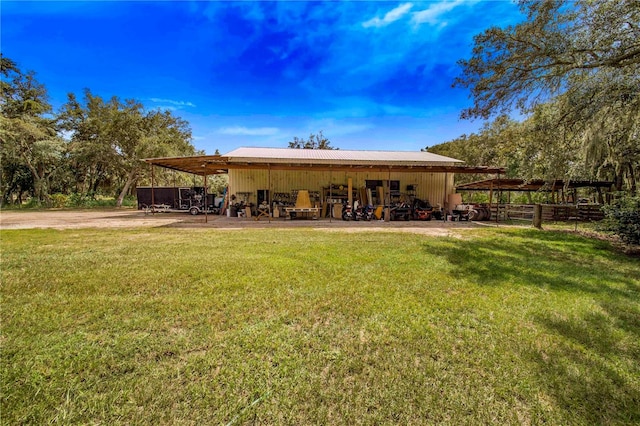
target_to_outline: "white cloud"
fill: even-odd
[[[176,109],[182,107],[196,107],[196,105],[191,102],[185,101],[174,100],[158,98],[150,98],[149,100],[152,102],[156,103],[167,104],[171,105],[173,108],[168,107],[164,107],[162,108],[171,109]]]
[[[177,111],[178,109],[177,107],[170,105],[158,105],[154,107],[155,110],[162,111],[168,110],[169,111]]]
[[[361,24],[364,28],[372,27],[382,27],[390,24],[396,21],[406,14],[413,7],[413,3],[405,3],[397,7],[386,13],[382,19],[377,16]]]
[[[477,1],[457,0],[452,1],[443,1],[432,4],[426,9],[418,12],[414,12],[413,15],[412,22],[417,25],[427,23],[431,25],[438,25],[443,15],[459,6],[466,4],[467,5],[475,3]]]
[[[266,127],[250,128],[242,126],[235,126],[231,127],[224,127],[219,129],[218,132],[219,133],[227,135],[257,136],[269,136],[276,135],[279,131],[279,129],[274,127]]]

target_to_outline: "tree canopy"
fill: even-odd
[[[1,56],[2,96],[0,103],[0,154],[2,162],[2,202],[6,203],[12,200],[21,202],[24,193],[41,202],[47,201],[52,193],[92,195],[102,190],[118,196],[117,205],[121,204],[125,196],[136,182],[146,176],[147,169],[140,160],[147,157],[192,155],[196,152],[191,142],[191,130],[189,124],[169,111],[146,110],[141,103],[133,99],[121,100],[115,97],[105,100],[86,89],[82,101],[70,92],[67,101],[58,112],[54,113],[49,103],[45,86],[37,81],[34,72],[22,72],[14,61]]]
[[[122,101],[115,97],[106,102],[86,89],[83,104],[79,102],[74,94],[69,94],[68,101],[63,107],[59,118],[60,126],[71,133],[71,157],[79,166],[75,169],[82,172],[76,177],[80,181],[89,179],[94,187],[101,180],[107,179],[111,176],[118,176],[123,184],[116,204],[120,205],[125,195],[143,172],[143,164],[140,160],[144,158],[166,156],[193,155],[195,151],[191,143],[191,131],[188,123],[178,117],[174,117],[170,111],[145,111],[143,105],[132,99]]]
[[[12,60],[4,56],[0,57],[1,88],[2,96],[0,100],[0,155],[2,159],[2,180],[3,200],[7,200],[11,192],[18,192],[18,198],[29,189],[37,197],[41,199],[48,194],[52,177],[59,171],[63,158],[64,150],[63,141],[56,132],[54,120],[47,116],[51,109],[45,87],[36,80],[34,72],[23,73]]]
[[[335,148],[330,145],[331,144],[330,140],[323,135],[323,131],[322,130],[315,134],[311,133],[307,140],[301,139],[303,138],[294,137],[292,141],[290,141],[288,147],[295,149],[327,149],[329,150],[338,149],[340,148]]]
[[[567,91],[577,93],[587,89],[591,92],[614,90],[614,95],[637,96],[637,92],[629,93],[629,89],[636,89],[640,75],[640,3],[636,0],[595,0],[578,2],[557,0],[520,1],[520,6],[527,19],[520,24],[503,28],[493,27],[476,36],[471,58],[459,61],[464,73],[454,81],[454,85],[471,89],[474,106],[463,111],[462,116],[468,118],[478,117],[486,118],[496,113],[505,113],[516,107],[528,112],[534,106]]]
[[[520,6],[527,19],[519,24],[503,28],[493,27],[474,37],[475,44],[470,58],[461,60],[462,74],[454,81],[454,86],[469,88],[474,104],[460,113],[462,118],[497,118],[477,135],[464,136],[447,145],[431,148],[435,152],[454,149],[460,151],[457,157],[475,163],[474,151],[484,152],[485,158],[497,145],[508,157],[494,157],[493,161],[503,162],[489,165],[504,166],[514,159],[522,159],[510,166],[522,176],[545,178],[565,178],[610,179],[615,181],[617,190],[627,189],[636,194],[640,159],[640,2],[633,0],[594,0],[578,2],[558,0],[520,1]],[[504,119],[499,115],[512,113],[515,109],[525,116],[523,123],[512,126],[508,138],[504,129],[496,135],[492,133]]]

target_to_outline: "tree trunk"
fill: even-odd
[[[124,186],[118,197],[116,204],[117,207],[121,207],[124,199],[130,188],[137,178],[138,169],[134,167],[128,175]]]
[[[12,183],[7,187],[7,188],[3,194],[2,199],[2,205],[10,204],[11,198],[11,194],[16,190],[18,186],[15,182],[15,172],[12,172],[9,179],[6,180]]]
[[[621,171],[616,170],[615,177],[615,187],[617,192],[621,192],[623,189],[623,185],[624,181],[623,174]]]
[[[40,202],[45,201],[44,197],[49,195],[48,194],[44,177],[45,174],[43,170],[39,171],[31,162],[27,156],[22,152],[22,157],[25,161],[26,166],[28,167],[32,174],[34,179],[34,195]]]
[[[39,175],[38,170],[29,163],[27,165],[31,171],[33,176],[34,182],[34,195],[38,201],[44,201],[45,189],[46,191],[44,179]]]
[[[12,190],[9,190],[5,191],[2,197],[2,199],[0,203],[0,207],[4,207],[6,205],[10,204],[10,194],[14,191]]]
[[[34,186],[36,198],[38,199],[38,201],[42,202],[46,201],[47,190],[46,189],[46,183],[44,179],[40,178],[38,178],[38,179],[34,181]]]
[[[92,197],[95,197],[95,195],[98,191],[98,188],[101,182],[99,177],[97,177],[93,183],[92,187],[91,188],[91,193]]]
[[[632,163],[628,163],[628,168],[630,183],[630,193],[633,195],[637,194],[637,183],[635,173],[635,171]]]

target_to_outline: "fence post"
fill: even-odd
[[[543,228],[542,227],[542,205],[540,204],[536,204],[534,205],[533,226],[539,229]]]

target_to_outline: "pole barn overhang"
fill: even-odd
[[[203,156],[173,157],[144,159],[145,163],[165,168],[198,175],[207,175],[228,173],[229,169],[258,169],[283,170],[330,171],[375,172],[387,171],[413,173],[417,172],[430,173],[496,174],[501,174],[505,172],[504,168],[477,166],[451,165],[408,165],[386,164],[382,162],[367,165],[359,164],[329,164],[325,163],[320,164],[297,162],[273,162],[266,159],[258,159],[243,162],[233,161],[228,157],[217,155],[205,155]]]
[[[145,159],[141,160],[152,165],[178,171],[202,176],[207,175],[221,174],[228,173],[228,159],[219,155],[203,155],[201,156],[175,157],[155,158]]]
[[[535,192],[552,192],[564,188],[570,189],[587,187],[596,188],[610,188],[614,182],[606,181],[589,181],[581,180],[569,181],[559,180],[547,181],[539,179],[530,180],[501,178],[503,179],[491,179],[473,182],[456,186],[456,191],[486,191],[497,188],[504,191]]]

